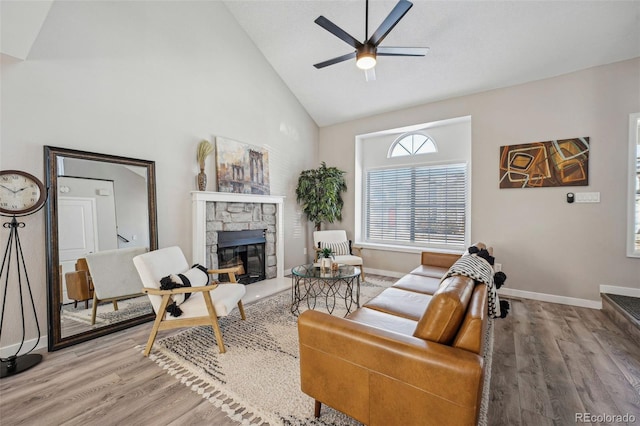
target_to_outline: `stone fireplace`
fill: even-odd
[[[192,192],[193,228],[193,262],[202,264],[212,269],[225,267],[234,262],[243,261],[244,276],[238,281],[246,283],[258,281],[254,278],[269,279],[284,277],[283,216],[283,205],[284,197],[247,194],[208,192]],[[257,262],[264,262],[263,277],[255,277],[261,274]]]

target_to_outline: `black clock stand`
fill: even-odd
[[[18,285],[16,291],[19,296],[22,328],[22,340],[14,354],[6,358],[0,358],[1,363],[0,378],[18,374],[40,363],[43,355],[29,353],[36,348],[41,336],[35,305],[26,267],[18,230],[25,227],[24,223],[17,220],[16,216],[13,216],[11,222],[4,223],[2,227],[10,229],[9,238],[5,250],[0,269],[0,282],[4,283],[0,320],[0,340],[4,323],[7,304],[7,299],[12,262],[17,270],[12,274],[17,280]],[[26,333],[25,320],[25,306],[23,301],[26,292],[30,301],[38,336],[33,347],[25,353],[18,355],[23,348]]]

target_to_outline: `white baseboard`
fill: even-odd
[[[498,294],[501,295],[528,299],[574,306],[596,309],[602,309],[602,302],[600,299],[599,301],[562,296],[520,290],[503,288],[498,291]]]
[[[625,287],[606,285],[600,285],[600,293],[606,293],[625,296],[634,297],[640,298],[640,289],[636,288]]]
[[[0,357],[5,358],[16,354],[20,346],[20,343],[15,344],[3,347],[0,348]],[[18,355],[21,355],[32,349],[37,340],[36,338],[24,341],[21,349]],[[47,336],[41,336],[34,350],[32,351],[37,351],[41,349],[45,349],[48,347]]]

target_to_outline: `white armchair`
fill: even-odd
[[[220,352],[225,353],[225,349],[221,332],[218,321],[218,316],[228,316],[237,305],[242,319],[246,319],[241,299],[245,293],[244,285],[236,283],[235,274],[239,268],[208,270],[208,274],[216,274],[225,273],[229,275],[229,283],[203,285],[209,280],[205,277],[202,283],[192,282],[192,287],[184,287],[167,290],[160,290],[160,281],[166,276],[180,274],[189,275],[192,271],[179,247],[169,247],[140,255],[132,259],[144,285],[143,292],[147,294],[156,313],[156,318],[144,352],[145,357],[149,354],[157,334],[159,330],[205,325],[210,325],[213,329]],[[167,313],[167,308],[172,302],[172,296],[177,296],[185,293],[191,293],[190,297],[180,304],[181,315],[177,317],[172,316]]]
[[[131,260],[136,256],[146,252],[148,248],[142,247],[133,247],[120,249],[107,250],[86,255],[86,260],[94,290],[93,297],[91,324],[95,324],[98,305],[102,302],[112,302],[116,312],[118,309],[118,301],[143,295],[142,290],[143,285]]]
[[[365,278],[363,260],[360,252],[360,248],[352,247],[352,242],[347,237],[346,231],[342,230],[328,230],[324,231],[314,231],[313,235],[314,241],[314,247],[316,251],[316,262],[318,255],[318,251],[323,248],[328,247],[332,249],[334,253],[334,257],[336,262],[360,267],[361,271],[361,277],[364,282]],[[359,255],[352,254],[355,249]]]

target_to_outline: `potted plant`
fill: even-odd
[[[331,223],[342,220],[341,212],[344,204],[340,194],[348,189],[344,178],[345,172],[335,167],[327,167],[324,161],[318,169],[305,170],[301,172],[296,190],[297,201],[302,207],[302,209],[308,219],[314,223],[316,230],[320,230],[323,222]]]
[[[331,269],[332,264],[332,260],[335,259],[333,251],[330,247],[324,247],[326,248],[319,249],[318,254],[321,269],[325,270],[326,269]]]

